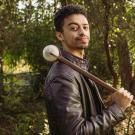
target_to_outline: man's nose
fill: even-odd
[[[80,28],[79,33],[80,37],[81,36],[85,35],[84,29],[82,28]]]

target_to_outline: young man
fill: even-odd
[[[46,104],[48,116],[50,131],[51,135],[114,135],[114,132],[112,128],[114,126],[118,123],[125,118],[123,113],[130,104],[133,98],[128,92],[122,89],[112,95],[112,104],[106,108],[103,103],[97,87],[95,83],[81,74],[69,67],[69,66],[58,61],[53,64],[50,70],[46,79],[45,86],[45,90]],[[90,38],[90,33],[89,26],[86,13],[84,9],[80,6],[76,5],[67,5],[56,12],[54,22],[56,30],[56,35],[57,39],[61,42],[62,48],[61,54],[67,59],[76,65],[80,66],[83,70],[88,70],[88,61],[83,57],[85,56],[84,51],[88,46]]]

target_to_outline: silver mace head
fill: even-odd
[[[59,49],[54,45],[50,45],[46,46],[43,50],[43,57],[48,61],[54,61],[58,59],[56,58],[58,58],[60,54],[59,53]]]

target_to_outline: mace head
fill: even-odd
[[[54,45],[50,45],[46,46],[43,50],[43,57],[48,61],[53,61],[57,60],[57,57],[59,57],[59,49]]]

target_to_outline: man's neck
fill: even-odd
[[[67,48],[64,48],[62,49],[72,54],[73,55],[82,59],[84,58],[84,49],[80,49],[76,50]]]

